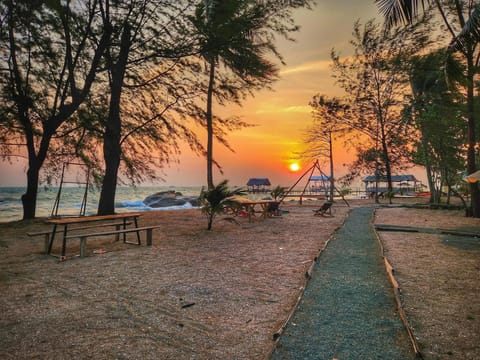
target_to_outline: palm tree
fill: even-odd
[[[442,3],[447,4],[453,4],[458,12],[461,12],[462,6],[462,2],[458,0],[450,0],[446,1],[432,0],[375,0],[378,6],[380,11],[385,18],[385,25],[390,28],[401,23],[409,24],[413,23],[415,19],[420,13],[420,4],[423,11],[428,11],[427,5],[435,5],[446,23],[448,22],[446,16]],[[454,41],[464,41],[467,39],[475,39],[480,42],[480,4],[472,1],[468,1],[468,11],[469,17],[466,21],[462,21],[462,28],[461,32],[454,36]],[[447,24],[450,32],[454,30]]]
[[[236,101],[240,92],[244,90],[267,85],[277,77],[278,69],[265,55],[269,53],[277,54],[271,38],[265,31],[268,13],[266,7],[249,0],[209,0],[200,2],[196,9],[195,15],[191,20],[197,33],[201,56],[205,62],[208,70],[208,80],[206,114],[207,140],[207,184],[209,189],[213,188],[213,139],[214,135],[213,116],[213,99],[215,95],[224,99]],[[236,80],[233,86],[223,83],[221,89],[216,89],[216,72],[221,64]]]
[[[476,1],[446,0],[375,0],[385,18],[385,23],[388,28],[403,23],[412,23],[420,12],[420,5],[423,12],[436,8],[452,37],[450,44],[450,49],[461,54],[466,64],[467,115],[468,121],[467,172],[472,173],[476,171],[476,154],[475,150],[476,142],[475,96],[474,91],[475,84],[474,79],[479,64],[478,47],[480,40],[480,4]],[[474,217],[480,217],[480,190],[476,182],[470,185],[471,201],[471,212]],[[450,18],[455,15],[455,20]],[[432,8],[426,8],[429,4]]]
[[[241,196],[245,194],[245,190],[241,188],[237,188],[231,189],[228,188],[228,180],[224,180],[218,184],[213,186],[205,191],[203,189],[200,195],[199,200],[202,205],[202,210],[207,217],[208,223],[207,230],[211,230],[214,218],[219,214],[223,213],[225,206],[230,204],[228,198],[234,196]]]

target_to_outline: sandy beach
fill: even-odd
[[[140,218],[140,225],[163,225],[154,232],[153,247],[127,245],[108,238],[88,242],[88,257],[78,259],[78,242],[68,243],[67,262],[43,254],[43,239],[27,237],[26,232],[49,229],[42,221],[0,224],[0,312],[0,357],[6,359],[45,359],[82,358],[111,359],[268,359],[275,346],[273,335],[284,325],[307,281],[306,274],[336,229],[341,226],[350,209],[341,200],[333,206],[333,217],[312,216],[319,203],[287,203],[282,208],[288,212],[280,217],[257,219],[236,218],[234,222],[218,218],[211,232],[206,230],[206,217],[198,210],[186,210],[147,212]],[[474,359],[480,357],[480,347],[477,343],[480,325],[480,306],[478,302],[478,276],[480,268],[479,246],[465,247],[446,242],[441,235],[380,232],[380,237],[401,288],[405,310],[426,359]],[[431,210],[391,207],[376,210],[376,222],[480,231],[478,219],[465,218],[462,211]],[[349,206],[362,206],[370,200],[355,200]],[[60,252],[57,243],[52,252]]]

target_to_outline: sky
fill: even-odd
[[[312,164],[308,163],[300,164],[300,169],[296,172],[289,171],[289,165],[295,161],[296,154],[303,149],[303,134],[307,127],[312,125],[311,109],[308,104],[314,95],[318,93],[334,96],[341,95],[341,89],[336,86],[332,77],[330,53],[333,47],[342,56],[348,56],[352,51],[349,42],[352,37],[353,23],[359,19],[363,23],[372,18],[381,19],[373,0],[317,0],[317,5],[312,11],[302,10],[295,13],[296,22],[301,26],[300,32],[294,34],[295,42],[279,41],[277,45],[287,65],[280,68],[280,80],[274,84],[273,91],[262,91],[246,101],[242,107],[230,106],[223,109],[217,106],[213,109],[224,115],[240,115],[246,121],[257,126],[230,133],[228,140],[234,149],[235,153],[226,150],[219,144],[214,144],[214,155],[223,167],[223,175],[216,171],[214,175],[214,183],[227,178],[231,185],[244,186],[250,177],[267,177],[273,185],[291,186]],[[180,166],[174,166],[167,170],[166,182],[170,185],[185,185],[206,183],[206,164],[204,160],[194,157],[187,151],[180,157]],[[353,154],[345,152],[343,144],[339,143],[334,147],[335,169],[335,177],[345,174],[348,169],[344,165],[352,161]],[[329,173],[328,169],[322,169],[325,173]]]
[[[312,11],[300,10],[295,12],[295,19],[301,27],[300,31],[294,34],[295,42],[278,39],[278,49],[283,56],[287,65],[280,67],[280,78],[273,86],[273,91],[261,91],[245,101],[242,107],[231,105],[224,107],[214,106],[213,111],[221,115],[235,115],[255,126],[230,133],[227,138],[235,152],[230,151],[218,143],[214,144],[214,156],[223,168],[223,175],[215,169],[214,176],[215,183],[228,178],[230,185],[245,186],[250,177],[268,177],[273,185],[290,186],[312,165],[300,162],[300,169],[294,172],[289,169],[290,164],[295,162],[296,153],[303,149],[302,139],[305,129],[313,123],[308,103],[316,93],[337,97],[341,91],[332,78],[330,53],[333,47],[343,57],[351,54],[350,42],[354,22],[359,19],[363,23],[372,18],[381,19],[373,0],[317,0],[317,4]],[[206,184],[206,160],[194,154],[185,146],[177,161],[158,173],[164,180],[147,185],[170,186],[198,186]],[[0,161],[0,186],[26,186],[25,161],[20,159],[11,164]],[[334,145],[335,177],[345,174],[347,169],[345,165],[353,160],[353,154],[346,152],[343,144],[338,143]],[[328,176],[328,169],[322,169]]]

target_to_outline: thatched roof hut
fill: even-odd
[[[270,191],[270,188],[271,184],[268,178],[250,178],[247,183],[248,191],[249,192],[253,193],[258,192],[266,192]]]
[[[414,193],[418,187],[421,182],[416,179],[414,175],[392,175],[391,177],[393,189],[395,192],[402,193]],[[375,176],[368,176],[363,179],[366,189],[366,193],[374,193],[376,190],[375,186],[376,180]],[[378,191],[383,193],[387,191],[387,176],[379,176],[378,179],[379,186],[378,187]]]

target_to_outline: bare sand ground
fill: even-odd
[[[480,238],[423,233],[383,232],[378,232],[385,248],[385,255],[393,265],[395,271],[394,275],[399,283],[407,317],[412,327],[420,349],[425,359],[480,359]],[[464,217],[464,211],[412,209],[402,208],[377,209],[375,223],[408,226],[424,228],[449,229],[480,233],[480,219],[468,218]]]
[[[333,208],[333,217],[318,217],[311,215],[320,203],[308,202],[301,206],[290,202],[282,207],[289,212],[281,217],[250,221],[237,217],[237,224],[219,218],[212,231],[206,231],[206,218],[197,210],[148,212],[140,218],[140,225],[163,225],[154,231],[153,247],[127,245],[107,239],[88,242],[88,258],[77,258],[78,246],[74,241],[68,244],[68,260],[63,262],[43,254],[43,239],[26,237],[26,232],[48,229],[41,221],[0,224],[0,358],[5,359],[88,359],[267,359],[274,347],[273,335],[287,319],[306,281],[305,274],[335,229],[341,225],[349,209],[340,200]],[[479,250],[446,245],[439,236],[410,235],[381,232],[387,256],[394,266],[403,292],[406,311],[427,358],[436,359],[475,359],[480,357],[478,341],[480,318],[478,296]],[[478,219],[466,219],[461,212],[399,208],[377,209],[377,222],[411,225],[413,221],[423,221],[423,225],[455,228],[460,226],[479,227]],[[368,200],[354,201],[351,207],[369,204]],[[105,250],[104,254],[93,254],[98,249]]]

